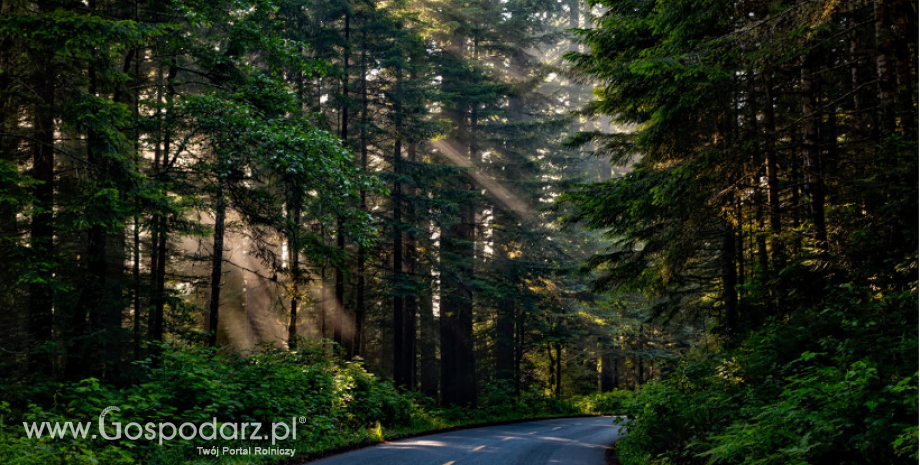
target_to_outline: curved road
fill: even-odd
[[[588,417],[545,420],[470,429],[424,436],[386,443],[334,456],[310,463],[312,465],[533,465],[551,464],[572,465],[605,465],[604,450],[615,442],[619,433],[619,427],[613,424],[613,417]]]

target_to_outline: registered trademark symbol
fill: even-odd
[[[300,418],[299,416],[299,423],[304,424],[308,421],[307,420],[306,417],[301,416]]]

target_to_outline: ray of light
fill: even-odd
[[[450,141],[438,140],[431,144],[453,164],[458,167],[467,168],[470,175],[474,182],[487,192],[490,198],[496,201],[506,210],[514,214],[521,222],[534,223],[536,219],[530,208],[506,187],[483,173],[473,165],[469,158],[460,153]]]

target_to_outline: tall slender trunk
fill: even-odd
[[[893,19],[893,51],[896,62],[895,70],[897,81],[897,102],[896,113],[898,117],[898,125],[897,130],[900,135],[908,137],[917,135],[917,127],[915,99],[916,94],[914,90],[917,84],[916,74],[917,44],[917,19],[916,2],[905,0],[894,0],[891,5],[894,10]]]
[[[756,186],[753,193],[755,231],[754,236],[757,246],[756,252],[758,269],[755,275],[764,288],[769,288],[767,284],[771,279],[765,227],[764,222],[764,199],[763,190],[760,185],[762,162],[759,151],[752,151],[751,156],[751,164],[754,170],[753,175]],[[749,137],[760,139],[760,132],[758,121],[756,94],[756,86],[754,85],[753,72],[750,71],[748,98],[746,105],[749,110],[747,122],[749,127],[748,131]]]
[[[209,306],[209,344],[212,348],[217,345],[219,322],[219,314],[224,243],[226,206],[222,182],[218,180],[215,208],[215,220],[213,240],[211,279],[211,292]]]
[[[743,289],[745,284],[746,276],[744,237],[744,232],[742,226],[744,223],[744,215],[743,204],[739,198],[735,203],[735,214],[738,226],[736,237],[736,245],[737,255],[736,253],[737,271],[739,289]]]
[[[337,264],[335,274],[335,308],[333,328],[333,341],[344,349],[346,358],[352,358],[353,354],[352,346],[346,343],[344,335],[345,331],[345,322],[347,318],[344,296],[345,282],[344,276],[345,258],[345,240],[343,219],[340,215],[337,220],[336,237],[336,245],[342,252],[343,258],[341,263]],[[346,12],[344,20],[344,29],[345,41],[343,61],[342,101],[341,116],[341,131],[340,136],[344,144],[348,146],[349,130],[349,83],[350,33],[350,14]]]
[[[419,316],[420,336],[419,343],[420,365],[420,389],[423,394],[433,398],[438,398],[438,392],[437,335],[437,323],[433,314],[432,295],[424,294],[419,300]]]
[[[514,340],[514,386],[515,392],[518,396],[522,388],[522,370],[524,351],[526,315],[530,309],[530,301],[526,297],[521,311],[513,314],[515,323]],[[522,294],[526,289],[523,280],[520,285]]]
[[[109,344],[114,343],[106,325],[106,316],[112,303],[107,293],[107,264],[106,230],[103,224],[93,221],[86,233],[87,245],[85,256],[84,280],[81,284],[77,305],[70,310],[67,332],[67,340],[76,341],[66,352],[65,374],[68,379],[79,379],[91,375],[101,378],[105,376],[107,363],[106,354]],[[102,149],[99,135],[95,127],[89,127],[86,136],[86,154],[87,164],[93,168],[86,180],[92,189],[107,185],[107,162],[100,152]],[[89,93],[95,96],[97,92],[97,74],[91,65],[87,72],[89,79]],[[84,324],[88,315],[89,325]],[[88,365],[85,360],[94,360]]]
[[[736,290],[737,280],[735,264],[735,242],[734,231],[731,225],[727,222],[723,221],[721,227],[721,242],[720,253],[723,308],[727,332],[733,336],[739,334],[739,322],[737,292]]]
[[[162,342],[164,335],[164,312],[166,301],[166,270],[169,218],[164,214],[159,214],[154,217],[155,229],[155,246],[153,262],[153,308],[148,317],[148,340],[152,342]],[[172,98],[174,94],[172,83],[178,71],[176,67],[171,64],[164,82],[160,79],[159,86],[166,85],[165,95],[167,112],[164,116],[162,140],[162,148],[159,166],[155,166],[156,176],[165,178],[170,164],[171,134],[169,112],[172,108]],[[159,348],[155,346],[151,348],[151,352],[154,356],[159,353]],[[158,95],[164,94],[160,90]]]
[[[815,74],[812,57],[806,56],[802,58],[800,71],[801,79],[800,99],[802,112],[804,120],[802,134],[802,157],[805,171],[806,191],[809,202],[809,214],[814,230],[814,238],[816,247],[820,250],[827,251],[828,246],[824,207],[824,190],[818,142],[818,128],[817,91],[814,79]]]
[[[883,137],[895,131],[895,123],[894,100],[896,89],[893,60],[894,52],[893,52],[890,4],[889,0],[880,0],[874,2],[876,49],[876,71],[878,83],[878,98],[880,105],[880,116],[881,120],[879,124]],[[806,93],[803,88],[803,105],[805,104]],[[803,66],[803,77],[806,68]],[[803,78],[803,87],[805,83]]]
[[[291,296],[289,310],[288,343],[289,350],[295,350],[297,346],[298,324],[298,313],[301,297],[302,274],[300,260],[300,248],[301,208],[301,203],[299,199],[299,193],[295,193],[288,206],[288,216],[291,222],[290,229],[288,236],[289,260],[291,272]]]
[[[350,350],[345,344],[344,332],[345,330],[345,322],[347,317],[344,296],[345,283],[344,276],[345,259],[343,257],[341,262],[336,265],[334,276],[334,296],[332,322],[333,324],[333,341],[346,351],[345,356],[350,355]],[[337,219],[336,238],[336,247],[345,252],[345,240],[343,219],[341,216]]]
[[[864,110],[865,104],[861,89],[864,81],[860,68],[860,61],[856,58],[861,51],[861,39],[860,34],[861,30],[857,27],[853,27],[850,33],[850,54],[851,58],[850,73],[851,86],[850,87],[852,97],[853,115],[854,120],[852,129],[853,133],[849,138],[860,141],[865,137],[866,123],[866,115]],[[854,14],[849,17],[848,22],[855,22],[859,21],[858,15]]]
[[[637,388],[641,387],[645,382],[644,375],[645,370],[644,367],[644,359],[642,355],[638,354],[635,356],[634,377],[634,386]]]
[[[417,335],[418,329],[419,297],[415,286],[418,273],[418,254],[416,237],[411,231],[404,234],[404,270],[407,274],[407,282],[411,284],[412,290],[404,298],[405,321],[405,341],[407,353],[407,367],[409,386],[416,386],[418,358],[417,353],[418,344]],[[403,190],[406,194],[403,198],[402,211],[406,217],[405,223],[410,224],[419,218],[412,202],[417,193],[415,183],[411,181],[403,185]],[[412,164],[417,163],[418,151],[416,139],[413,135],[407,134],[407,161]],[[409,77],[411,85],[416,85],[417,75],[415,59],[410,64]],[[403,166],[401,172],[404,176],[408,174]]]
[[[419,310],[419,297],[416,292],[415,282],[418,271],[418,251],[416,247],[415,235],[410,232],[403,236],[403,250],[404,268],[407,280],[412,286],[412,291],[405,296],[404,304],[406,316],[404,320],[407,356],[406,364],[409,377],[409,386],[415,386],[418,361],[417,351],[418,345],[416,334],[418,330],[417,317]],[[415,142],[409,142],[406,156],[410,162],[415,162],[417,155],[417,148]],[[416,215],[410,203],[403,202],[403,213],[407,215],[407,222],[416,219]],[[411,182],[403,187],[407,198],[415,197],[415,186]]]
[[[602,347],[602,351],[600,359],[600,392],[607,392],[611,391],[615,388],[614,381],[616,374],[616,359],[610,348],[606,347]]]
[[[362,244],[358,244],[355,298],[355,330],[353,343],[356,355],[362,355],[364,351],[365,340],[366,298],[366,247]],[[368,128],[369,120],[368,116],[369,102],[367,84],[368,67],[367,62],[367,35],[366,24],[361,33],[361,44],[362,48],[360,66],[361,104],[360,149],[360,167],[362,173],[367,173],[368,165]],[[367,191],[362,187],[360,191],[360,207],[363,211],[367,211]]]
[[[501,380],[513,380],[514,376],[514,344],[514,323],[515,305],[509,298],[509,301],[499,307],[497,311],[496,332],[496,338],[494,346],[495,370],[495,378]]]
[[[8,267],[0,267],[0,307],[7,310],[0,313],[0,327],[8,329],[0,337],[0,346],[6,350],[18,352],[22,351],[23,331],[22,321],[27,309],[20,294],[23,287],[16,282],[15,273]],[[13,87],[13,79],[10,72],[0,73],[0,133],[13,134],[20,132],[19,122],[22,110],[21,103],[15,96],[16,92]],[[8,256],[12,251],[14,238],[19,237],[21,230],[20,220],[17,216],[20,209],[12,202],[0,202],[0,256]],[[14,164],[21,154],[17,139],[9,136],[0,136],[0,161]],[[0,69],[9,70],[13,56],[9,41],[3,41],[0,45]],[[13,8],[3,1],[0,7],[0,15],[10,14]],[[17,373],[11,373],[11,377],[16,377]]]
[[[404,387],[409,387],[407,345],[405,299],[403,293],[404,281],[403,270],[403,239],[401,229],[402,186],[399,180],[401,173],[402,142],[399,124],[399,107],[398,103],[393,107],[396,113],[396,138],[395,142],[393,167],[396,178],[393,188],[393,239],[392,268],[394,287],[394,291],[392,299],[393,307],[393,363],[394,381],[397,386]],[[397,74],[397,87],[400,78]]]
[[[554,346],[556,354],[555,359],[555,368],[554,372],[556,377],[554,385],[554,396],[557,398],[561,398],[563,393],[562,382],[562,369],[563,347],[560,342],[556,342]]]
[[[326,264],[325,261],[321,268],[320,281],[319,323],[320,331],[320,340],[322,341],[327,338],[328,328],[328,316],[329,312],[328,305],[328,295],[326,279]]]
[[[133,310],[133,358],[138,361],[141,357],[141,320],[142,316],[141,297],[140,254],[141,243],[140,232],[140,196],[135,196],[134,203],[135,212],[133,220],[132,243],[133,258],[132,265],[133,288],[132,293],[133,300],[132,304]],[[135,129],[133,140],[134,146],[134,163],[137,174],[142,172],[140,120],[140,65],[143,58],[143,49],[136,48],[133,68],[132,81],[134,88],[132,106],[132,111]],[[138,7],[138,0],[134,1],[134,11],[135,21],[139,20]]]
[[[784,250],[782,240],[780,201],[779,197],[776,146],[776,130],[772,83],[772,72],[769,68],[763,71],[763,81],[765,98],[763,122],[764,142],[764,160],[767,182],[767,199],[768,203],[771,234],[772,257],[775,271],[784,267]]]
[[[447,265],[441,275],[441,316],[440,320],[441,346],[441,390],[442,404],[475,407],[477,399],[475,361],[473,334],[473,308],[472,269],[475,251],[474,234],[475,208],[465,199],[459,207],[460,214],[457,223],[445,228],[442,233],[441,243],[442,261]],[[456,103],[449,113],[456,127],[453,140],[460,144],[468,143],[467,119],[468,107],[465,103]],[[455,41],[457,57],[464,57],[465,39],[458,37]],[[462,189],[472,192],[473,186],[469,179],[463,179],[456,184]]]
[[[38,278],[29,285],[28,330],[31,342],[29,370],[33,372],[48,374],[52,372],[52,360],[46,348],[35,351],[37,347],[51,342],[53,335],[53,309],[54,295],[52,285],[54,278],[53,262],[55,254],[54,198],[55,182],[54,131],[55,77],[54,68],[49,64],[40,68],[31,78],[38,98],[33,111],[32,177],[37,182],[32,189],[34,200],[34,207],[30,229],[30,248],[36,257],[40,257],[48,264],[36,268]]]

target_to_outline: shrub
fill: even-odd
[[[634,396],[633,391],[619,389],[603,393],[596,393],[579,397],[574,400],[574,404],[579,411],[588,414],[619,415],[624,413],[625,403],[631,400]]]
[[[698,351],[670,367],[667,378],[645,385],[632,401],[625,401],[628,435],[616,448],[624,465],[653,464],[743,464],[747,465],[905,463],[917,463],[917,351],[915,298],[909,293],[881,298],[868,298],[853,289],[843,289],[814,309],[803,309],[788,321],[774,322],[748,336],[740,344],[713,352]]]

